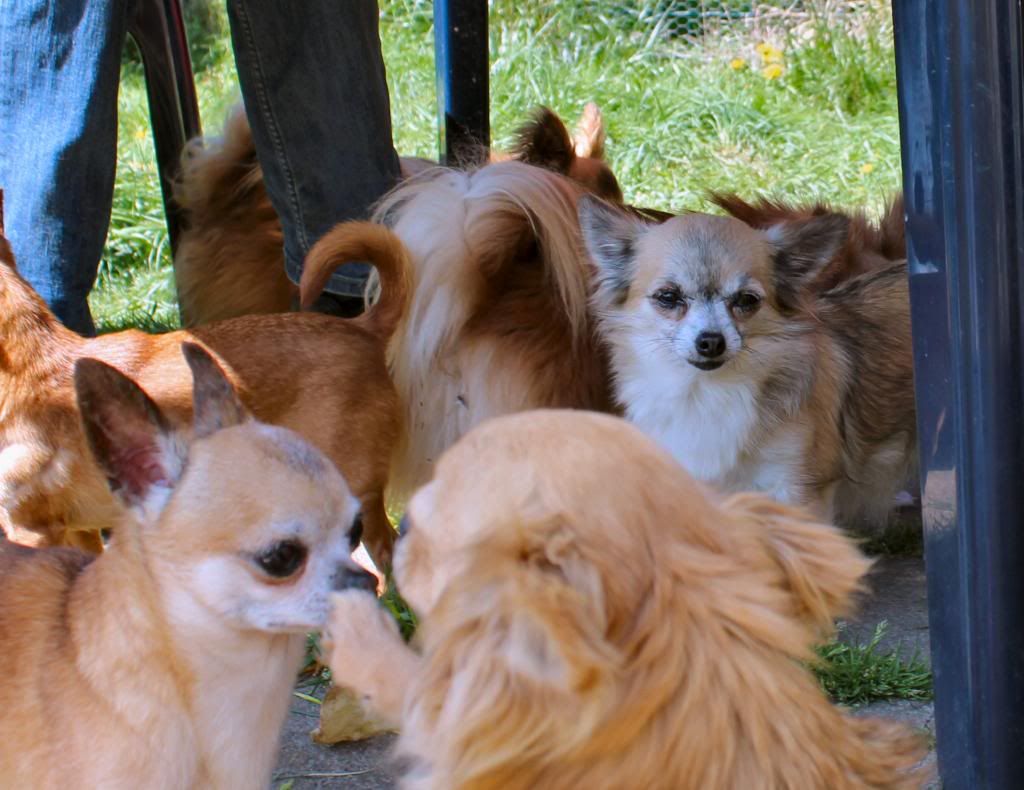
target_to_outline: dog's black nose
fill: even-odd
[[[699,354],[704,357],[713,359],[721,356],[726,351],[726,342],[724,337],[721,333],[713,332],[701,332],[696,339],[696,348]]]
[[[335,591],[350,589],[358,589],[376,593],[378,581],[373,574],[360,567],[345,566],[338,569],[333,576],[333,587]]]

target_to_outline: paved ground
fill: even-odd
[[[385,736],[354,744],[341,744],[329,747],[313,744],[308,734],[316,725],[316,706],[296,700],[296,705],[285,729],[280,759],[273,786],[276,790],[290,781],[294,790],[341,788],[348,790],[381,790],[394,787],[393,775],[389,770],[388,753],[394,737]],[[923,657],[928,655],[927,620],[923,563],[920,559],[887,558],[880,561],[873,571],[870,581],[872,593],[861,605],[860,615],[844,629],[844,638],[862,640],[869,638],[878,622],[886,619],[890,625],[883,645],[888,649],[901,648],[911,654],[916,648]],[[861,709],[864,715],[878,715],[906,720],[934,734],[932,704],[904,701],[874,703]]]

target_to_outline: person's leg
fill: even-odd
[[[121,57],[130,0],[10,0],[0,14],[0,183],[5,195],[5,229],[22,273],[68,327],[88,335],[94,331],[87,298],[95,279],[109,224],[116,162],[117,98]]]
[[[242,93],[271,202],[283,222],[286,265],[290,279],[298,282],[307,250],[338,221],[367,218],[370,208],[399,179],[399,162],[392,143],[390,109],[378,28],[379,13],[376,0],[228,0],[229,17]],[[368,269],[365,264],[343,268],[328,282],[327,291],[343,297],[361,297]]]

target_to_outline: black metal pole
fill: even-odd
[[[198,103],[185,31],[180,0],[141,0],[129,27],[129,32],[138,45],[143,60],[156,155],[172,253],[176,252],[178,240],[185,224],[183,213],[173,198],[173,183],[179,172],[181,155],[187,141],[201,134]]]
[[[435,0],[434,8],[436,75],[439,122],[439,144],[442,161],[452,165],[475,159],[490,143],[489,118],[488,0]]]
[[[1024,70],[1020,3],[995,0],[894,0],[894,18],[916,376],[932,656],[936,689],[936,717],[940,773],[946,788],[1024,789],[1024,490],[1024,270]]]

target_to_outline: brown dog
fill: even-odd
[[[402,723],[399,751],[411,759],[403,787],[428,789],[515,788],[700,788],[912,788],[922,782],[912,769],[923,756],[923,741],[902,724],[853,717],[830,703],[806,665],[813,644],[832,630],[832,618],[847,612],[869,562],[836,529],[812,522],[804,513],[749,493],[718,502],[638,430],[611,416],[553,411],[526,413],[494,420],[470,433],[442,458],[432,481],[412,498],[396,553],[396,581],[420,619],[421,654],[410,651],[372,595],[353,591],[337,594],[329,625],[330,659],[374,708]]]
[[[128,512],[115,529],[107,551],[97,556],[69,549],[29,549],[0,541],[0,786],[7,788],[267,788],[307,633],[324,625],[331,591],[347,586],[372,587],[375,580],[348,557],[358,539],[358,503],[328,459],[293,432],[251,420],[212,357],[198,346],[185,344],[185,355],[194,375],[194,430],[182,432],[136,384],[106,364],[85,357],[76,361],[74,377],[86,436],[98,465]]]
[[[387,349],[389,367],[402,404],[406,429],[388,481],[395,500],[402,500],[429,476],[433,462],[467,430],[491,417],[534,408],[561,407],[609,410],[612,404],[609,373],[588,305],[594,268],[583,251],[575,205],[583,189],[572,180],[551,171],[509,160],[467,172],[438,168],[400,185],[382,202],[375,219],[394,230],[396,258],[386,265],[392,270],[409,269],[409,300]],[[310,255],[301,282],[301,304],[311,305],[332,271],[347,257]],[[386,283],[381,283],[382,298],[393,300]],[[351,231],[343,224],[326,236]]]
[[[297,289],[287,278],[283,263],[283,240],[280,222],[267,194],[244,108],[240,104],[229,116],[221,138],[192,140],[186,150],[181,178],[174,195],[189,215],[189,228],[182,234],[175,260],[175,275],[184,325],[194,326],[244,315],[284,312],[292,308]],[[518,131],[512,154],[493,153],[495,162],[511,157],[560,171],[606,199],[621,202],[622,190],[604,159],[605,130],[598,106],[588,103],[573,138],[561,119],[547,107],[538,109],[531,121]],[[427,160],[402,156],[400,161],[403,178],[412,177],[438,164]]]
[[[62,326],[16,270],[7,242],[0,237],[0,390],[4,402],[0,415],[0,524],[10,539],[32,545],[78,545],[97,550],[100,546],[98,532],[114,523],[119,509],[86,447],[73,395],[72,370],[76,359],[89,356],[108,362],[138,381],[170,417],[188,425],[191,409],[192,381],[179,349],[184,340],[199,343],[217,358],[248,408],[262,421],[290,428],[308,439],[334,461],[362,503],[367,549],[380,568],[388,564],[395,534],[386,517],[383,500],[390,460],[401,429],[398,402],[385,364],[384,345],[399,318],[394,306],[404,304],[404,274],[385,267],[379,273],[389,295],[365,315],[349,321],[316,314],[249,316],[196,329],[154,336],[131,330],[86,340]],[[371,230],[345,251],[348,256],[387,264],[393,259],[386,234],[375,239]]]
[[[839,212],[825,203],[799,205],[763,198],[751,203],[734,194],[714,193],[711,197],[712,202],[734,217],[754,228],[762,230],[783,229],[791,233],[801,226],[828,216],[844,216],[848,224],[846,238],[832,260],[824,266],[811,285],[812,290],[822,292],[834,287],[841,282],[906,258],[903,197],[899,195],[889,203],[879,222],[871,222],[863,212]]]

